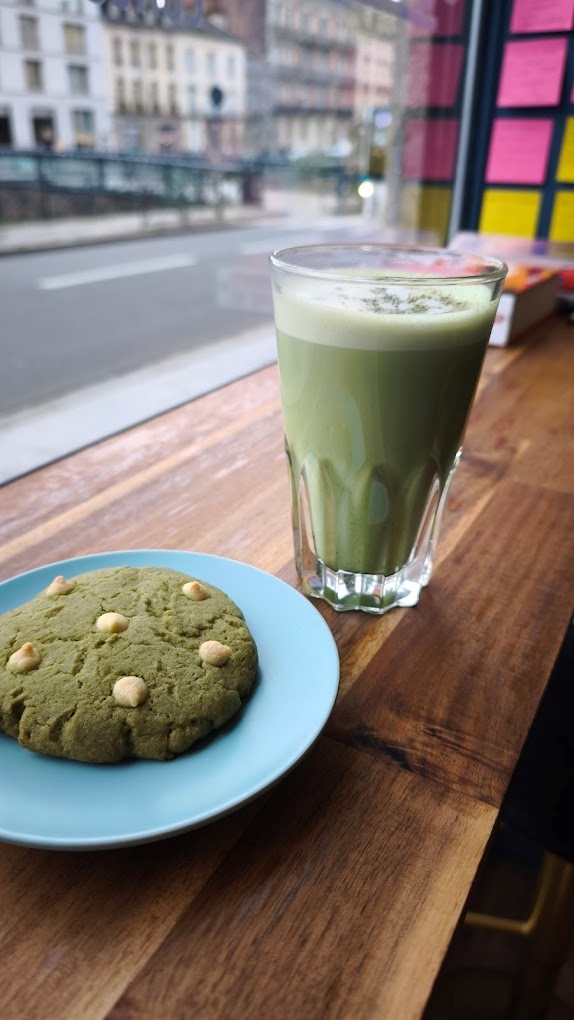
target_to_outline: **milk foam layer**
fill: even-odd
[[[303,279],[289,280],[284,277],[274,288],[275,321],[277,329],[288,335],[313,343],[366,350],[405,349],[419,349],[427,346],[442,347],[472,343],[490,333],[497,302],[493,301],[489,287],[476,283],[451,286],[416,284],[344,283]]]

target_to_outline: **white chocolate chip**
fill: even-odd
[[[114,612],[109,612],[101,615],[96,621],[96,626],[98,630],[109,633],[120,633],[126,630],[129,625],[128,619],[122,615]]]
[[[201,659],[209,664],[216,666],[222,666],[226,664],[232,653],[231,648],[215,640],[209,640],[201,644],[199,648],[199,654]]]
[[[210,596],[206,589],[197,581],[192,581],[182,585],[182,592],[188,597],[195,601],[200,601],[209,598]]]
[[[53,580],[46,590],[45,594],[52,595],[64,595],[69,593],[77,586],[75,581],[66,579],[63,575],[58,575]]]
[[[148,696],[148,689],[146,683],[142,678],[135,676],[122,676],[114,684],[112,693],[115,700],[120,706],[128,708],[133,707],[137,707],[145,702]]]
[[[20,673],[26,673],[35,668],[41,663],[41,656],[35,647],[31,642],[26,642],[15,652],[9,657],[7,665],[13,671]]]

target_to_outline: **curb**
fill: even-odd
[[[163,236],[179,236],[190,233],[203,232],[213,232],[253,226],[265,221],[276,223],[284,219],[283,215],[274,215],[268,212],[243,218],[224,219],[212,219],[179,225],[173,224],[141,226],[131,231],[112,231],[108,234],[95,237],[78,236],[67,238],[55,238],[51,240],[23,243],[2,244],[2,229],[0,226],[0,258],[18,255],[33,254],[79,247],[86,247]]]

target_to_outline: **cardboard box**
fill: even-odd
[[[522,266],[510,266],[496,316],[489,343],[494,346],[505,346],[512,342],[529,328],[553,314],[556,308],[559,282],[559,277],[556,271],[521,265]]]

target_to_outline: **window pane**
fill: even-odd
[[[25,16],[20,16],[20,37],[22,50],[39,50],[38,31],[38,23],[36,18]]]
[[[72,122],[75,142],[76,146],[85,149],[94,147],[95,120],[93,111],[87,110],[76,110],[72,112]]]
[[[150,362],[198,342],[256,328],[271,317],[266,250],[318,237],[326,242],[347,236],[431,243],[445,240],[461,105],[470,0],[203,0],[204,16],[217,7],[221,16],[199,29],[178,27],[177,0],[109,0],[103,6],[83,0],[90,27],[79,19],[80,0],[0,0],[4,45],[10,22],[12,51],[20,47],[20,88],[26,112],[17,116],[10,97],[0,95],[0,117],[10,117],[10,131],[0,123],[0,144],[48,146],[52,131],[54,162],[94,136],[100,185],[105,194],[86,201],[87,215],[105,208],[116,214],[153,206],[151,179],[163,182],[162,202],[174,209],[201,207],[205,222],[221,220],[222,233],[210,285],[190,266],[189,287],[167,286],[169,275],[153,278],[165,310],[160,318],[146,306],[139,324],[147,327],[143,344],[135,321],[130,346],[121,351],[136,369],[150,352]],[[69,336],[66,349],[77,353],[76,378],[86,384],[97,381],[101,360],[94,368],[94,378],[81,375],[96,344],[87,341],[80,356]],[[93,332],[107,342],[113,332],[102,287]],[[113,312],[130,332],[133,308],[118,290]],[[105,37],[107,71],[90,44],[92,31]],[[57,201],[70,217],[84,214],[71,193]],[[440,23],[436,32],[412,19],[415,12]],[[95,288],[66,292],[65,299],[100,294]],[[201,265],[201,237],[192,236],[189,242]],[[67,338],[64,312],[52,332]],[[223,102],[217,108],[211,99],[214,86],[222,88]],[[190,20],[198,0],[180,0]],[[0,401],[12,396],[0,373]],[[152,288],[146,278],[139,293],[142,301]],[[192,325],[182,333],[171,326],[176,321]],[[58,389],[57,379],[51,391],[32,395],[42,400]],[[153,253],[153,238],[138,240]],[[6,85],[3,52],[0,79]]]
[[[112,41],[113,57],[114,64],[117,66],[121,66],[123,63],[123,50],[122,39],[118,37],[114,37]]]
[[[43,87],[42,65],[39,61],[29,60],[25,62],[25,79],[27,88],[29,91],[36,92],[42,91]]]
[[[87,67],[76,65],[68,65],[68,70],[69,90],[72,95],[84,95],[89,93],[89,76]]]
[[[85,40],[85,30],[83,26],[68,24],[63,25],[64,35],[64,44],[67,55],[84,55],[86,51]]]

